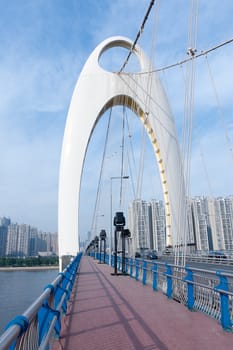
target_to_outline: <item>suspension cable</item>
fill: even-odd
[[[139,171],[139,175],[136,195],[137,193],[137,198],[141,198],[142,188],[144,173],[144,167],[146,151],[146,132],[145,127],[142,123],[142,132],[141,151],[140,158]],[[154,20],[154,28],[150,53],[150,69],[152,69],[152,65],[153,59],[152,59],[155,53],[156,40],[157,36],[158,19],[159,7],[160,3],[161,2],[157,1],[156,6],[156,8]],[[148,112],[150,109],[151,101],[152,97],[151,93],[152,85],[152,81],[153,75],[152,73],[148,75],[147,84],[145,92],[144,110],[146,115],[146,118],[148,118]]]
[[[130,150],[132,155],[132,160],[134,169],[136,169],[135,155],[134,152],[132,141],[132,134],[130,130],[129,122],[127,114],[126,115],[126,124],[128,132],[129,146],[128,148],[127,146],[127,157],[129,169],[130,177],[132,185],[133,196],[134,200],[136,195],[135,191],[135,187],[134,176],[132,169],[130,155]]]
[[[107,147],[109,136],[110,125],[112,113],[112,107],[110,110],[107,128],[103,153],[102,159],[100,172],[99,177],[97,190],[95,204],[92,221],[91,230],[91,232],[92,234],[94,230],[95,231],[97,224],[97,213],[99,202],[100,197],[101,187],[102,176],[104,168],[105,158]],[[95,235],[97,233],[95,232],[94,232]]]
[[[142,186],[143,179],[144,167],[144,162],[146,149],[145,144],[145,129],[143,125],[142,130],[141,147],[140,157],[139,166],[139,170],[137,182],[137,188],[136,193],[137,199],[141,198]]]
[[[198,6],[198,0],[192,0],[191,4],[189,33],[188,40],[189,47],[187,53],[192,58],[187,61],[188,63],[186,67],[185,92],[182,138],[182,153],[183,167],[181,163],[180,173],[185,175],[185,196],[184,211],[182,207],[183,194],[181,192],[182,186],[179,190],[178,211],[179,215],[178,222],[178,227],[181,227],[177,235],[177,239],[175,251],[175,260],[176,264],[185,265],[186,243],[187,211],[187,202],[186,195],[189,196],[190,186],[190,165],[191,159],[192,137],[193,110],[194,100],[195,67],[195,61],[194,61],[197,36],[197,28]]]
[[[195,51],[194,54],[194,55],[182,60],[182,61],[177,62],[163,67],[155,69],[149,71],[137,72],[133,73],[136,75],[141,75],[146,74],[163,71],[179,66],[190,61],[206,55],[209,53],[214,51],[220,48],[233,42],[233,38],[230,39],[225,41],[215,46],[204,51],[202,51],[198,54],[197,55]]]
[[[122,135],[121,152],[121,166],[120,187],[120,205],[119,205],[121,210],[122,206],[122,205],[123,187],[123,183],[124,165],[124,152],[125,146],[124,148],[125,142],[125,108],[126,108],[124,104],[123,106],[123,110],[122,127]]]
[[[129,52],[127,57],[118,73],[121,73],[124,69],[125,67],[128,63],[129,59],[132,54],[139,39],[143,31],[144,27],[149,15],[154,4],[154,0],[151,0],[148,8],[146,13],[144,17],[141,25],[135,39]]]
[[[144,173],[144,167],[146,151],[146,130],[144,125],[142,123],[141,144],[141,148],[139,165],[137,182],[136,197],[137,199],[141,198],[143,181]],[[158,0],[157,0],[156,5],[156,7],[154,19],[154,28],[150,53],[150,61],[149,59],[150,64],[149,69],[152,70],[152,65],[153,59],[152,59],[155,53],[155,49],[157,34],[158,21],[158,17],[160,1]],[[152,98],[151,92],[152,86],[152,82],[153,74],[149,74],[147,81],[147,84],[145,90],[143,105],[144,110],[145,114],[145,117],[148,118],[148,112],[150,109],[151,102]]]

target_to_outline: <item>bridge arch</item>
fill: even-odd
[[[131,50],[132,42],[126,37],[113,37],[104,41],[96,47],[85,64],[77,83],[72,97],[66,123],[63,141],[60,166],[59,183],[58,218],[59,256],[76,255],[79,249],[78,228],[78,214],[80,185],[84,161],[89,142],[94,129],[99,119],[106,110],[117,105],[125,105],[134,111],[144,125],[146,129],[154,149],[159,168],[165,204],[167,245],[177,244],[178,233],[183,230],[184,212],[185,194],[184,183],[178,138],[173,117],[165,94],[158,77],[153,72],[150,78],[150,93],[148,97],[148,74],[129,73],[131,74],[109,72],[100,67],[99,60],[103,52],[113,47],[121,47]],[[136,46],[133,53],[137,56],[141,69],[141,73],[150,71],[151,66],[150,62],[140,48]]]

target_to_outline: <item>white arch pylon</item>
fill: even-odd
[[[86,151],[94,128],[102,114],[109,108],[116,105],[126,105],[134,111],[145,126],[154,149],[159,168],[165,204],[166,218],[166,229],[167,245],[177,244],[178,233],[182,233],[184,226],[184,213],[185,193],[181,158],[175,124],[164,92],[161,84],[155,73],[150,77],[150,93],[148,97],[148,74],[137,74],[115,73],[104,70],[99,64],[99,60],[103,52],[113,47],[122,47],[130,50],[133,44],[128,38],[120,37],[113,37],[104,41],[92,52],[81,73],[73,94],[67,118],[63,142],[60,167],[59,186],[58,221],[59,253],[60,258],[67,255],[76,255],[79,250],[78,221],[79,195],[82,172]],[[137,45],[133,51],[140,63],[141,73],[150,71],[151,63]]]

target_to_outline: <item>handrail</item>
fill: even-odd
[[[0,337],[0,350],[15,349],[21,349],[21,344],[25,341],[29,342],[29,333],[30,327],[33,327],[33,322],[36,322],[36,333],[32,340],[33,344],[37,343],[37,348],[40,350],[45,350],[51,337],[52,332],[58,321],[60,326],[60,314],[62,309],[66,310],[66,305],[70,295],[82,255],[80,252],[75,259],[65,268],[63,272],[58,274],[54,281],[50,284],[46,286],[43,292],[29,307],[22,315],[18,316],[9,323],[6,330]],[[60,327],[55,331],[59,334]],[[43,309],[47,310],[43,316]],[[43,326],[47,321],[47,327]],[[29,345],[28,349],[34,347]],[[51,319],[51,314],[53,315]]]
[[[0,338],[0,350],[3,350],[9,347],[15,339],[19,336],[21,331],[21,327],[20,326],[16,324],[12,324],[9,328],[7,328]],[[30,306],[22,315],[28,319],[30,323],[35,316],[36,316],[37,312],[41,307],[42,306],[44,301],[47,300],[50,295],[51,291],[51,290],[47,288]],[[61,278],[60,276],[58,284],[60,282]],[[53,283],[55,288],[56,283],[54,285],[55,280]]]

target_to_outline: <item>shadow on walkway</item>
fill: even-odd
[[[127,276],[111,276],[111,268],[106,265],[97,264],[92,258],[84,256],[81,262],[80,272],[77,278],[70,301],[67,315],[63,319],[61,338],[53,345],[53,350],[101,350],[152,350],[156,349],[165,350],[210,350],[218,349],[229,350],[233,348],[233,335],[224,332],[216,320],[209,319],[206,315],[196,312],[190,312],[184,306],[166,298],[162,293],[155,293],[150,287],[145,286]]]

